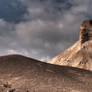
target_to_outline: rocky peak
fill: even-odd
[[[52,59],[48,61],[50,63],[59,65],[70,66],[74,67],[81,68],[89,70],[92,70],[92,20],[85,20],[80,26],[79,40],[72,46],[66,50],[62,53]]]
[[[86,20],[81,24],[80,28],[80,32],[79,39],[81,42],[81,44],[85,43],[87,41],[92,40],[92,20]]]

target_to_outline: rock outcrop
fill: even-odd
[[[80,34],[79,39],[81,42],[81,44],[86,43],[84,42],[92,40],[92,20],[85,20],[80,27]]]
[[[74,67],[81,68],[89,70],[92,70],[92,20],[85,20],[81,25],[80,27],[79,40],[72,46],[65,51],[59,55],[53,58],[52,60],[48,61],[50,63],[60,65],[70,66]]]

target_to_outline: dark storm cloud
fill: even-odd
[[[9,36],[11,34],[12,37],[12,33],[14,32],[12,32],[14,28],[14,24],[11,24],[7,22],[2,19],[0,19],[0,36],[3,36],[1,37],[5,36]]]
[[[71,9],[72,5],[72,2],[69,2],[72,0],[66,0],[68,1],[64,0],[28,0],[24,1],[26,0],[21,0],[22,3],[28,7],[28,12],[29,10],[28,15],[24,15],[28,18],[29,21],[29,19],[34,20],[39,19],[43,20],[41,19],[46,20],[56,20],[57,21],[60,17],[61,19],[61,15],[63,18],[63,12],[68,9],[68,10]],[[61,14],[62,11],[62,16]]]
[[[5,53],[19,53],[24,55],[29,56],[33,58],[44,60],[51,58],[59,53],[61,53],[61,51],[63,51],[71,45],[76,41],[78,40],[78,37],[79,27],[82,21],[87,18],[91,18],[89,16],[92,14],[91,9],[92,7],[90,5],[92,4],[91,0],[83,0],[85,1],[79,0],[20,0],[21,4],[22,5],[26,7],[26,11],[23,15],[23,13],[19,13],[23,16],[22,19],[27,21],[20,21],[19,23],[15,24],[11,24],[11,23],[6,21],[6,20],[1,19],[0,26],[1,30],[0,31],[0,47],[1,51],[0,53],[1,55]],[[20,7],[18,11],[22,11]]]
[[[14,22],[15,23],[20,21],[24,19],[22,19],[23,16],[26,12],[26,7],[22,5],[20,1],[18,0],[0,0],[0,18],[4,19],[6,21],[10,22]]]

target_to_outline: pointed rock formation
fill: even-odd
[[[52,60],[48,61],[48,62],[53,64],[62,65],[76,67],[85,69],[90,70],[92,70],[92,20],[85,20],[81,25],[80,27],[79,40],[72,46],[65,51],[59,55],[53,58]]]

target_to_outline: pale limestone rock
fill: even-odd
[[[79,40],[72,46],[62,53],[55,57],[51,60],[48,61],[49,63],[54,64],[60,65],[69,66],[80,68],[86,69],[88,70],[92,70],[92,20],[85,20],[81,25],[80,27]]]

